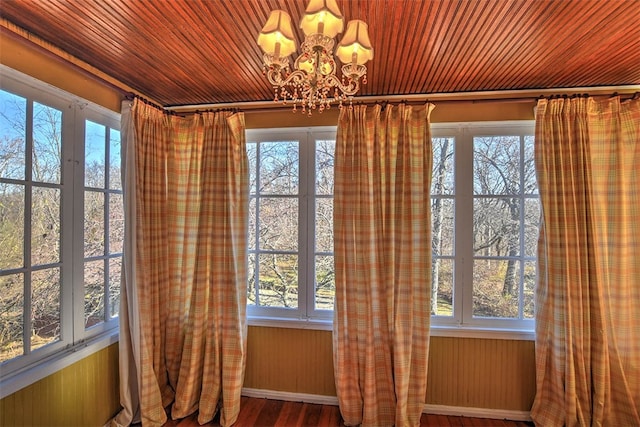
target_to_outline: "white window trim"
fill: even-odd
[[[69,276],[73,276],[73,291],[63,291],[61,301],[61,323],[67,332],[72,331],[74,338],[68,339],[61,336],[61,342],[52,343],[41,348],[41,357],[9,365],[10,371],[5,365],[0,372],[0,399],[10,395],[92,354],[105,348],[119,340],[119,317],[113,318],[87,330],[84,329],[84,317],[73,319],[63,308],[79,302],[84,308],[83,268],[77,254],[72,254],[73,262],[62,266]],[[84,120],[93,120],[115,129],[120,128],[120,114],[85,100],[56,87],[0,64],[0,87],[10,92],[19,91],[22,96],[62,110],[74,110],[65,114],[74,114],[73,120],[68,120],[62,123],[63,139],[70,135],[84,135]],[[62,154],[64,159],[84,158],[84,144],[74,140],[73,144],[65,143]],[[78,233],[74,233],[73,238],[64,239],[60,249],[62,253],[71,252],[71,245],[78,245]],[[61,228],[65,229],[79,227],[73,223],[72,215],[64,215],[61,219]],[[82,212],[83,201],[75,197],[69,205],[77,218],[78,212]],[[71,179],[75,183],[84,181],[84,177],[70,176],[62,179]],[[83,175],[85,168],[74,168],[73,175]],[[74,188],[73,194],[80,193]]]
[[[246,134],[246,142],[265,141],[299,141],[299,186],[297,198],[298,202],[298,249],[299,277],[303,278],[298,282],[304,284],[298,288],[298,309],[290,309],[275,307],[260,307],[253,305],[247,305],[247,311],[249,322],[265,323],[282,325],[286,323],[288,327],[295,324],[297,328],[305,329],[321,327],[332,320],[333,310],[315,310],[315,296],[311,284],[315,284],[314,269],[309,265],[313,265],[315,253],[314,221],[315,215],[315,202],[317,198],[323,198],[323,195],[315,196],[315,155],[312,151],[311,146],[315,147],[315,140],[333,140],[336,136],[336,126],[320,126],[313,127],[272,128],[264,129],[247,129]],[[313,171],[307,174],[302,171]],[[249,235],[249,239],[255,238]]]
[[[432,124],[432,137],[455,137],[456,147],[463,143],[471,146],[470,150],[456,150],[454,171],[456,186],[456,195],[462,195],[463,205],[461,209],[456,198],[455,235],[473,236],[473,179],[468,179],[473,173],[473,140],[474,136],[511,135],[533,135],[535,121],[527,120],[525,121],[499,121],[444,123]],[[432,328],[443,328],[444,333],[463,330],[473,333],[513,336],[517,339],[534,336],[535,319],[523,319],[478,318],[472,316],[473,288],[471,281],[464,278],[473,276],[472,263],[465,260],[474,260],[470,244],[464,244],[462,239],[458,239],[454,244],[454,256],[457,266],[454,270],[456,287],[453,295],[454,311],[453,316],[432,316]]]

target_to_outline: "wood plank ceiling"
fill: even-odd
[[[640,85],[640,0],[337,0],[345,19],[361,19],[367,22],[375,56],[368,65],[368,82],[357,95],[372,96],[626,85]],[[1,2],[0,13],[5,28],[16,26],[46,41],[165,106],[270,100],[273,96],[271,87],[262,73],[261,52],[255,40],[270,11],[279,8],[288,11],[295,22],[299,21],[308,0],[10,0]],[[301,31],[296,34],[300,45]]]

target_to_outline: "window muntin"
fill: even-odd
[[[120,278],[118,264],[121,258],[123,234],[117,228],[123,229],[122,192],[120,188],[119,116],[3,66],[0,94],[0,358],[3,379],[77,344],[116,328]],[[102,224],[92,224],[105,233],[110,230],[109,240],[114,242],[110,250],[108,242],[97,258],[108,258],[110,278],[99,292],[111,300],[107,314],[101,317],[99,326],[84,330],[84,266],[85,198],[83,182],[86,127],[89,122],[103,127],[111,150],[110,174],[118,177],[114,188],[101,187],[100,192],[113,196],[109,207],[102,209]]]
[[[333,153],[335,145],[335,130],[321,129],[273,130],[247,131],[247,152],[249,160],[250,180],[248,263],[249,267],[248,288],[248,312],[250,316],[266,316],[305,319],[330,318],[335,290],[333,262],[332,214],[333,196]]]

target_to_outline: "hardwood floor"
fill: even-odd
[[[242,397],[242,403],[240,415],[233,427],[340,427],[345,425],[340,414],[338,407],[325,405],[254,398]],[[465,417],[423,414],[421,418],[420,426],[447,427],[532,427],[533,423],[518,421],[497,420]],[[196,414],[181,420],[170,420],[163,427],[199,427]],[[220,427],[219,420],[217,416],[212,422],[204,425],[208,427]]]

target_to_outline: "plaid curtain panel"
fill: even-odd
[[[248,191],[248,162],[246,156],[243,113],[199,113],[187,118],[169,115],[136,99],[131,110],[135,126],[136,162],[136,276],[134,298],[127,295],[126,301],[134,306],[139,318],[139,343],[131,350],[139,353],[139,401],[142,426],[159,426],[167,421],[165,408],[171,405],[171,418],[178,419],[199,411],[198,421],[202,424],[210,421],[221,407],[221,425],[232,425],[238,417],[246,353],[246,310]]]
[[[340,114],[337,136],[335,158],[334,233],[336,282],[336,299],[334,317],[334,364],[336,385],[340,409],[346,425],[381,426],[418,426],[425,401],[430,317],[431,242],[430,237],[430,195],[432,154],[429,119],[432,104],[414,107],[405,105],[343,108]]]
[[[621,102],[619,96],[602,101],[586,98],[540,100],[537,107],[535,145],[535,156],[542,211],[542,218],[538,250],[539,270],[536,297],[536,359],[537,391],[531,415],[537,425],[548,427],[565,426],[640,426],[640,167],[640,99]]]

